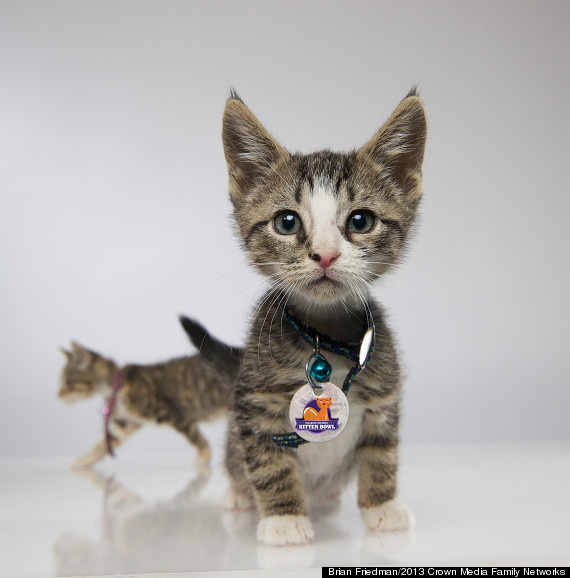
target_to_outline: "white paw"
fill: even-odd
[[[375,531],[407,530],[414,525],[413,515],[405,504],[395,499],[378,506],[361,510],[362,518],[370,530]]]
[[[307,544],[311,542],[314,536],[314,531],[310,519],[306,516],[282,515],[284,516],[272,516],[262,519],[259,524],[257,532],[258,541],[265,545],[276,546]]]
[[[247,494],[235,491],[232,487],[227,492],[224,498],[224,507],[230,510],[237,511],[246,511],[255,509],[255,504],[253,499]]]
[[[91,454],[88,454],[84,456],[77,458],[73,460],[71,465],[72,469],[83,469],[90,468],[101,460],[99,458]]]

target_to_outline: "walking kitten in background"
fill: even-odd
[[[315,536],[307,513],[306,492],[316,491],[320,496],[336,496],[358,470],[358,503],[365,522],[371,530],[405,529],[411,525],[411,514],[396,498],[397,490],[400,371],[392,337],[381,307],[370,299],[371,284],[401,261],[422,193],[422,166],[427,130],[423,104],[413,89],[372,139],[356,152],[337,153],[326,150],[308,155],[291,154],[271,136],[233,90],[225,108],[222,137],[229,174],[229,191],[241,240],[253,265],[270,279],[271,286],[257,306],[241,362],[239,377],[231,392],[229,429],[226,451],[226,466],[231,482],[227,506],[236,509],[259,508],[258,540],[269,545],[304,544]],[[366,368],[354,378],[348,397],[350,416],[342,434],[326,443],[308,443],[296,449],[277,446],[271,436],[290,431],[289,408],[293,395],[306,382],[304,366],[313,349],[282,316],[283,308],[322,334],[346,342],[360,342],[367,317],[373,315],[376,334],[375,351]],[[352,365],[344,356],[326,353],[333,369],[330,381],[340,386]],[[221,367],[226,352],[213,346],[203,353]]]
[[[210,457],[210,450],[206,440],[198,429],[199,422],[216,418],[227,410],[230,389],[239,363],[238,352],[210,338],[207,347],[212,343],[223,352],[225,363],[221,370],[215,369],[199,354],[152,365],[127,365],[120,369],[114,361],[72,342],[71,351],[62,350],[68,361],[62,373],[58,395],[65,402],[72,403],[98,394],[109,400],[113,395],[113,384],[118,372],[122,372],[122,382],[118,390],[109,421],[109,442],[114,449],[146,423],[168,424],[187,438],[189,442],[197,448],[200,460],[207,462]],[[75,460],[74,467],[89,467],[103,459],[108,452],[107,441],[103,437],[88,454]],[[191,323],[189,335],[200,345],[205,331],[199,324]],[[186,331],[188,320],[182,316],[180,320]]]

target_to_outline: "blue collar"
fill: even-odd
[[[370,313],[366,312],[367,324],[364,329],[364,336],[362,341],[358,343],[340,341],[320,332],[316,328],[306,325],[294,314],[279,305],[279,309],[283,318],[302,338],[316,349],[319,347],[333,353],[344,356],[354,362],[343,381],[342,392],[347,395],[352,383],[353,378],[363,369],[369,361],[373,353],[375,345],[375,328],[370,306],[367,307]],[[282,447],[296,448],[308,441],[300,437],[296,432],[285,434],[278,434],[271,436],[273,441],[278,445]],[[363,354],[361,350],[365,338],[371,329],[369,349]]]

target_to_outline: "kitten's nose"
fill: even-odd
[[[309,255],[311,259],[319,263],[319,264],[322,269],[326,269],[340,256],[339,252],[334,251],[332,252],[310,253]]]

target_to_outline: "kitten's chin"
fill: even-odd
[[[295,301],[299,301],[302,306],[309,307],[322,306],[328,309],[333,308],[337,306],[341,307],[343,303],[348,304],[359,301],[351,289],[340,281],[327,277],[322,277],[298,288],[295,292]]]
[[[59,396],[62,401],[67,405],[73,405],[82,400],[86,398],[86,396],[79,394],[75,393],[71,393],[69,394],[61,395]]]

